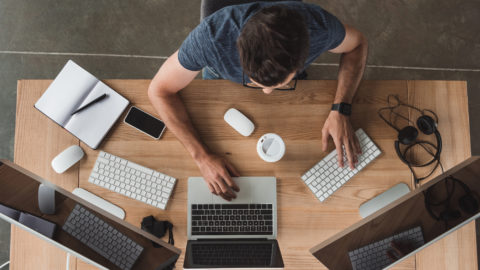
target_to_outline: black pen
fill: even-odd
[[[71,114],[72,115],[73,115],[81,111],[98,102],[102,100],[107,97],[107,95],[105,92],[104,94],[98,97],[87,104],[78,109]]]

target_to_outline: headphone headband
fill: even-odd
[[[454,177],[450,175],[450,176],[446,177],[450,179],[451,179],[456,182],[460,184],[464,190],[466,194],[470,194],[471,192],[470,188],[462,181],[457,178]]]
[[[445,221],[446,227],[448,220],[454,219],[458,219],[461,215],[460,210],[455,210],[450,208],[450,202],[455,192],[455,184],[457,183],[463,188],[464,194],[459,199],[459,208],[465,212],[469,214],[475,214],[478,210],[478,202],[474,195],[466,184],[460,180],[450,175],[444,178],[447,195],[445,199],[441,201],[437,202],[431,202],[431,193],[435,185],[439,184],[440,182],[430,187],[424,192],[424,196],[425,206],[427,211],[434,219],[439,221],[441,220]],[[433,206],[436,207],[442,205],[446,206],[442,212],[438,215],[435,214],[432,208]],[[449,190],[448,184],[448,180],[451,180],[452,188]]]

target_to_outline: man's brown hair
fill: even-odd
[[[309,50],[309,34],[303,16],[297,12],[283,5],[277,5],[262,9],[252,16],[244,26],[237,40],[237,45],[239,52],[241,64],[245,74],[255,81],[265,86],[273,86],[284,82],[289,74],[303,69]]]

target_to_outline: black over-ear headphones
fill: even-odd
[[[451,208],[450,201],[455,191],[455,184],[459,184],[463,188],[464,194],[460,198],[458,202],[459,204],[459,208],[469,215],[472,215],[478,212],[479,208],[478,202],[474,194],[467,185],[460,180],[452,176],[448,176],[445,180],[445,186],[447,194],[445,199],[438,201],[434,201],[432,198],[432,193],[435,185],[431,186],[424,192],[425,202],[425,206],[427,210],[431,217],[438,221],[443,221],[447,224],[448,221],[457,219],[461,217],[461,212],[457,210]],[[437,215],[432,208],[433,207],[443,206],[444,206],[443,210]],[[449,186],[448,182],[452,183]]]
[[[411,105],[401,102],[397,96],[389,95],[387,99],[388,106],[378,110],[378,114],[383,121],[398,132],[397,139],[394,144],[396,152],[401,161],[408,165],[414,176],[416,183],[430,176],[440,163],[440,156],[442,149],[442,138],[437,128],[438,118],[434,112],[426,109],[422,110]],[[407,154],[416,144],[422,146],[433,158],[425,163],[419,164],[409,160],[408,161]],[[395,110],[402,106],[413,109],[421,114],[416,123],[418,130],[408,118],[396,112]],[[413,167],[424,167],[430,165],[435,162],[437,162],[431,172],[426,177],[417,178],[412,168]],[[410,124],[400,129],[395,125],[396,121],[387,120],[382,113],[384,111],[389,111],[390,119],[393,115],[407,121]],[[418,129],[425,135],[435,135],[436,141],[436,145],[428,141],[417,140],[419,134]],[[407,145],[402,152],[400,144],[401,145]],[[430,116],[426,114],[427,112],[435,117],[435,120]],[[428,147],[429,146],[435,150],[433,153]]]

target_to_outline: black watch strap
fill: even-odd
[[[338,112],[344,115],[349,116],[351,115],[351,104],[346,103],[342,102],[343,103],[332,104],[332,106],[331,110],[336,111],[340,111]]]

